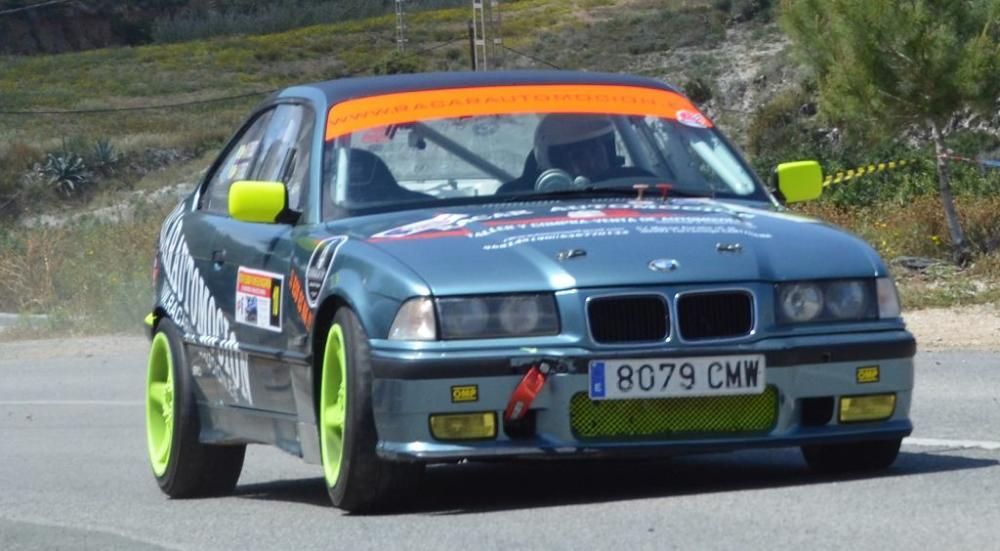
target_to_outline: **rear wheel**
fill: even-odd
[[[193,388],[179,329],[168,319],[163,319],[158,325],[153,338],[147,369],[146,400],[146,420],[148,452],[153,473],[162,491],[171,497],[178,498],[225,494],[233,491],[240,474],[245,454],[245,445],[208,446],[199,442],[200,423],[193,393]]]
[[[901,438],[894,439],[865,441],[840,444],[802,446],[802,452],[808,466],[815,472],[827,474],[882,470],[887,468],[896,460],[901,444]]]
[[[378,457],[375,449],[378,441],[372,407],[372,378],[368,339],[355,314],[343,307],[337,313],[327,334],[322,363],[318,420],[323,470],[330,498],[335,506],[351,512],[372,512],[401,504],[401,498],[408,496],[418,483],[423,470],[423,464],[391,462]]]

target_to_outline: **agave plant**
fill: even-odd
[[[89,182],[90,176],[83,158],[72,151],[65,150],[48,154],[45,162],[38,171],[47,178],[48,184],[67,197],[80,193]]]
[[[119,153],[112,144],[110,140],[102,138],[96,141],[91,154],[93,167],[104,175],[109,176],[113,171],[120,159]]]

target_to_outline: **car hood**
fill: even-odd
[[[875,252],[858,238],[810,218],[706,199],[675,199],[664,201],[589,200],[482,205],[404,211],[356,218],[333,229],[367,242],[402,261],[422,277],[435,295],[492,293],[602,287],[718,282],[778,281],[877,276],[885,270]]]

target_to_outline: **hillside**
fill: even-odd
[[[57,327],[74,326],[73,319],[97,320],[97,328],[124,329],[134,327],[149,305],[149,256],[164,207],[189,188],[251,106],[271,90],[293,83],[375,73],[460,70],[469,67],[468,6],[417,11],[408,14],[407,52],[396,53],[394,14],[306,26],[265,35],[251,32],[277,24],[262,13],[238,35],[229,21],[216,38],[48,55],[0,57],[0,215],[8,222],[0,222],[0,311],[54,312]],[[879,160],[926,156],[919,142],[900,140],[877,143],[845,139],[848,133],[830,126],[817,111],[814,84],[796,62],[789,43],[774,20],[769,0],[511,0],[503,2],[503,68],[565,68],[635,73],[671,82],[686,91],[748,154],[763,176],[778,161],[817,157],[830,171]],[[959,206],[983,257],[964,272],[934,259],[948,256],[932,178],[919,167],[832,188],[827,198],[806,210],[845,225],[869,240],[887,257],[918,256],[933,259],[905,280],[904,297],[910,307],[997,301],[1000,257],[995,251],[1000,241],[1000,178],[965,167],[955,167]],[[998,145],[995,137],[966,132],[952,138],[957,151],[976,152]]]

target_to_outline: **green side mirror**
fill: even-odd
[[[778,188],[787,203],[791,203],[809,201],[817,198],[822,194],[823,182],[822,168],[817,161],[799,161],[779,164],[776,170],[778,184]]]
[[[237,181],[231,185],[228,198],[229,213],[232,218],[245,222],[266,223],[275,223],[280,215],[284,213],[287,207],[287,191],[285,186],[282,182],[260,181]]]

